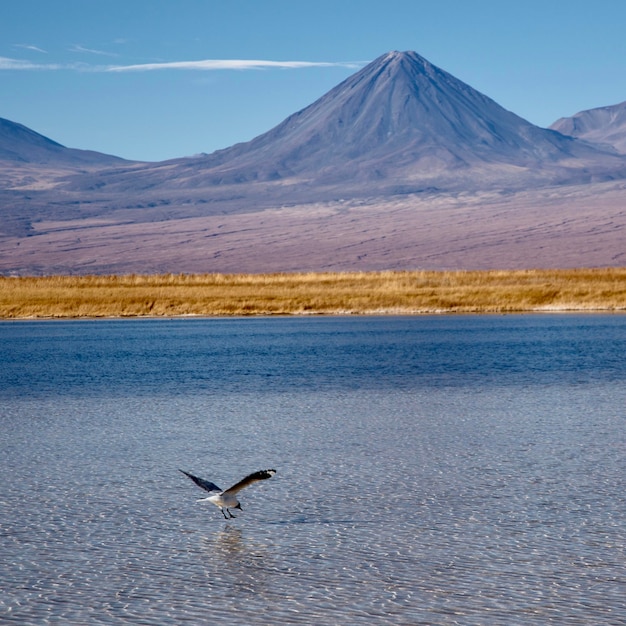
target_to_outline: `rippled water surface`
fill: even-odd
[[[626,316],[537,316],[90,321],[0,323],[0,569],[0,624],[173,624],[196,623],[269,624],[626,624]],[[227,522],[215,506],[195,502],[204,493],[178,471],[179,466],[226,487],[253,470],[276,467],[277,475],[240,493],[243,511]]]

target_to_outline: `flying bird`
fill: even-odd
[[[207,480],[200,478],[180,469],[180,471],[192,480],[197,485],[211,494],[206,498],[199,499],[198,502],[209,502],[219,507],[225,518],[226,519],[237,517],[230,512],[229,508],[237,508],[241,510],[241,506],[235,494],[241,490],[255,482],[271,478],[276,473],[276,469],[268,469],[255,472],[247,476],[226,490],[222,490],[215,484]]]

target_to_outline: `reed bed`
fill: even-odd
[[[603,268],[598,269],[498,271],[404,271],[317,273],[119,275],[105,276],[0,277],[0,318],[66,318],[206,316],[396,314],[534,312],[543,311],[626,311],[626,268]]]

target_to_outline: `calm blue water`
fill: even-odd
[[[0,323],[0,569],[0,624],[183,624],[226,620],[232,624],[626,624],[626,316],[531,315],[523,316],[138,320]],[[253,470],[277,468],[277,475],[240,493],[243,510],[226,522],[217,508],[194,501],[205,494],[177,471],[180,466],[226,487]]]

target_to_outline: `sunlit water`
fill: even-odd
[[[538,316],[97,321],[0,323],[0,527],[0,623],[42,624],[272,624],[626,624],[626,316]],[[227,522],[216,507],[194,501],[205,494],[177,470],[180,466],[226,487],[253,470],[277,468],[277,475],[240,493],[243,510]]]

